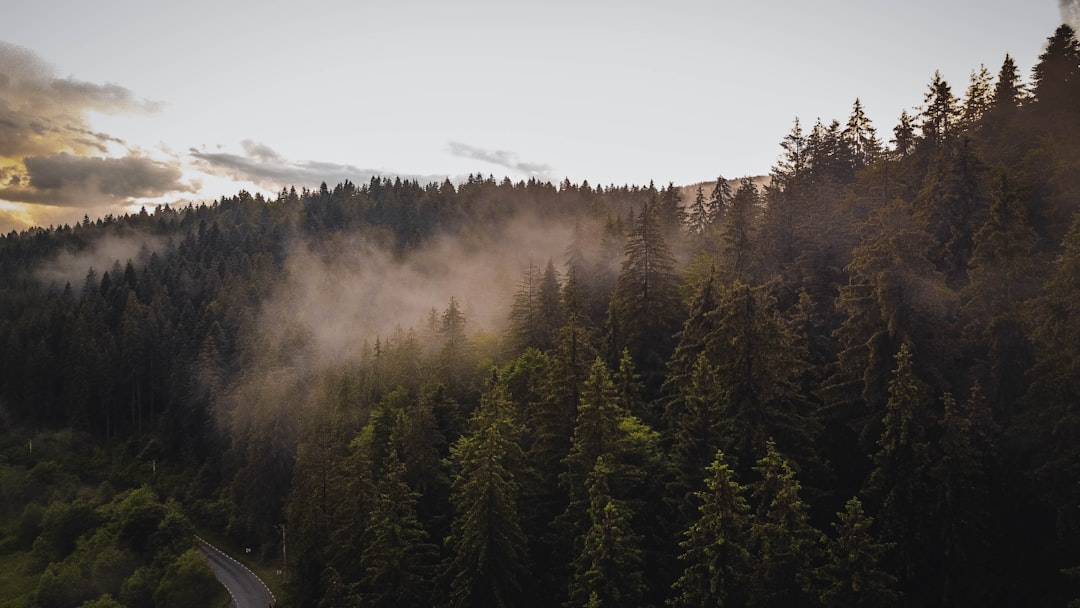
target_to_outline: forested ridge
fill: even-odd
[[[1066,25],[1050,37],[1028,81],[1008,55],[996,75],[980,67],[961,92],[935,73],[919,107],[882,135],[856,99],[846,120],[794,122],[765,186],[721,177],[684,195],[676,185],[604,186],[471,176],[461,184],[382,179],[282,192],[273,199],[245,192],[215,201],[0,236],[0,496],[0,553],[32,552],[35,571],[55,576],[97,543],[115,537],[131,572],[86,590],[162,606],[194,522],[284,567],[287,606],[1066,606],[1080,594],[1080,351],[1080,42]],[[483,260],[532,246],[525,234],[546,242],[548,257],[524,257],[503,299],[476,291],[480,285],[504,285]],[[394,300],[400,276],[429,287],[443,275],[470,277],[440,302],[418,287]],[[137,506],[174,526],[178,540],[124,527]],[[61,431],[95,456],[79,459],[31,446]],[[13,606],[62,605],[44,586],[11,601]],[[423,312],[403,321],[377,308],[388,301]],[[71,512],[82,518],[61,537],[48,526]],[[168,552],[155,562],[147,542]],[[485,300],[503,323],[488,322]]]

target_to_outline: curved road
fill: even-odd
[[[239,608],[265,608],[275,605],[275,598],[265,584],[249,569],[200,538],[200,546],[207,559],[208,564],[217,578],[225,587],[231,596],[233,601],[230,605]]]

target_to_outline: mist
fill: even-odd
[[[88,245],[85,249],[77,251],[63,251],[44,262],[33,273],[39,281],[46,285],[62,286],[69,283],[75,289],[81,288],[89,271],[93,270],[99,279],[104,272],[110,271],[116,262],[122,266],[131,260],[137,269],[146,262],[145,258],[155,251],[161,251],[167,244],[162,238],[146,234],[116,235],[111,234],[100,237]]]
[[[387,337],[397,329],[419,328],[433,307],[441,314],[452,297],[457,299],[466,318],[467,333],[503,331],[516,284],[530,264],[543,265],[550,259],[560,268],[573,231],[570,227],[529,216],[520,216],[498,228],[456,236],[442,236],[399,259],[381,244],[381,240],[362,234],[343,235],[330,242],[298,242],[289,253],[282,284],[262,306],[258,329],[275,344],[300,330],[310,338],[312,362],[318,367],[359,359],[364,342]]]

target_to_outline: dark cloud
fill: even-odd
[[[543,177],[548,177],[552,169],[550,165],[538,163],[520,162],[516,153],[503,150],[487,150],[459,142],[449,141],[450,153],[455,156],[478,160],[489,163],[532,176]]]
[[[309,160],[290,161],[265,144],[246,140],[242,144],[245,154],[213,152],[192,148],[188,152],[198,163],[202,170],[210,174],[251,182],[268,189],[275,190],[288,185],[314,187],[322,183],[335,184],[347,180],[357,183],[368,182],[372,177],[386,176],[389,172],[357,167],[351,165]],[[423,183],[444,179],[446,175],[407,175],[392,173],[402,178],[418,180]]]
[[[160,196],[174,192],[192,192],[192,186],[181,182],[182,173],[178,167],[138,156],[128,156],[120,158],[76,156],[66,153],[56,155],[27,157],[24,161],[27,179],[9,180],[9,187],[0,188],[0,198],[10,201],[46,205],[83,207],[110,204],[122,205],[130,203],[131,199]]]

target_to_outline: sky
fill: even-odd
[[[611,0],[492,1],[188,0],[179,3],[150,0],[5,0],[0,27],[0,233],[172,203],[207,201],[244,190],[272,195],[285,186],[317,187],[320,182],[366,182],[374,175],[412,177],[424,182],[473,174],[601,184],[685,184],[768,173],[797,117],[806,128],[816,121],[846,120],[856,97],[886,139],[903,110],[916,111],[936,70],[962,95],[972,72],[984,64],[995,76],[1007,52],[1015,59],[1026,81],[1047,38],[1065,21],[1080,30],[1080,0],[823,0],[618,2]]]

